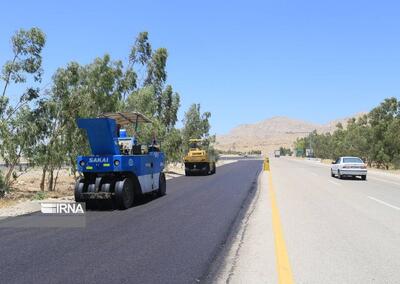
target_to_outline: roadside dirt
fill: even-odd
[[[21,175],[15,183],[10,191],[6,193],[4,198],[0,199],[0,217],[21,215],[26,214],[40,210],[40,202],[67,200],[73,200],[73,190],[75,182],[74,176],[70,174],[68,170],[63,169],[59,171],[56,186],[54,191],[48,191],[47,186],[43,192],[40,189],[40,183],[42,174],[41,169],[31,169]]]
[[[34,168],[22,174],[13,185],[12,189],[6,193],[5,198],[0,200],[0,208],[6,204],[13,203],[20,200],[42,199],[47,198],[57,198],[70,195],[73,193],[73,189],[75,182],[75,177],[67,170],[63,169],[59,171],[56,186],[54,191],[48,191],[47,185],[43,193],[40,189],[40,183],[42,174],[41,169]],[[48,181],[46,178],[46,185]],[[56,171],[54,174],[56,175]]]

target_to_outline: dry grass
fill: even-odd
[[[22,174],[13,185],[11,190],[8,192],[4,198],[0,200],[1,204],[7,204],[12,203],[13,200],[26,200],[35,199],[39,192],[41,192],[40,187],[41,176],[42,174],[41,169],[32,169],[27,172]],[[73,188],[75,183],[75,179],[73,175],[70,175],[68,171],[63,169],[59,173],[56,186],[54,191],[49,191],[45,187],[45,193],[46,198],[56,198],[73,194]],[[57,173],[55,171],[54,175]],[[48,180],[46,180],[47,185]]]
[[[16,204],[17,202],[17,200],[15,199],[4,198],[0,199],[0,208],[8,207]]]

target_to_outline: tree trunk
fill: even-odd
[[[9,168],[8,169],[7,173],[5,176],[5,184],[6,188],[9,188],[13,183],[12,177],[12,173],[13,173],[15,168],[20,161],[20,157],[21,153],[22,150],[20,149],[16,156],[12,161],[12,163],[11,163],[8,161],[5,162],[8,163]],[[22,145],[21,148],[23,147]]]
[[[12,184],[13,183],[12,180],[12,174],[14,170],[15,166],[15,164],[12,164],[11,166],[10,164],[7,172],[5,176],[5,180],[4,180],[6,188],[9,188]]]
[[[42,169],[42,176],[40,184],[40,187],[41,191],[44,191],[45,181],[46,174],[47,168],[47,166],[44,166]]]
[[[56,174],[54,181],[53,191],[56,191],[56,186],[59,174],[60,168],[58,168]]]
[[[76,174],[77,173],[76,168],[76,164],[75,166],[76,161],[73,157],[69,156],[70,162],[70,167],[73,174],[75,178],[77,177]]]
[[[48,186],[48,190],[51,191],[53,190],[53,178],[54,170],[52,167],[49,171]]]

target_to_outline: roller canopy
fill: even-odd
[[[79,128],[86,130],[91,149],[93,155],[119,155],[120,153],[117,141],[116,130],[116,122],[114,119],[106,118],[81,118],[77,120],[77,124]]]
[[[105,113],[101,115],[100,116],[100,117],[104,117],[111,118],[115,120],[117,124],[120,124],[121,126],[126,125],[134,125],[138,123],[151,123],[151,120],[142,114],[137,112],[118,112],[114,113]]]

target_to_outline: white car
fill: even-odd
[[[366,166],[362,160],[363,159],[361,159],[357,157],[341,157],[336,160],[336,161],[332,163],[331,170],[331,176],[334,177],[335,175],[340,179],[345,176],[356,177],[356,176],[360,176],[362,180],[366,180],[367,174],[367,170]]]

